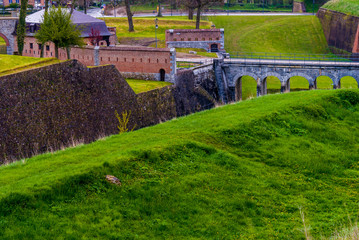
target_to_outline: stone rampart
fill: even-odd
[[[300,2],[294,1],[293,4],[293,13],[302,13],[306,12],[306,10],[304,2]]]
[[[359,37],[359,17],[352,16],[342,13],[322,8],[320,8],[316,16],[320,19],[325,36],[329,46],[337,53],[345,52],[354,53],[359,53],[358,45]]]
[[[74,60],[36,69],[0,77],[0,164],[17,159],[52,150],[57,150],[74,142],[82,141],[88,143],[102,137],[117,133],[117,120],[115,116],[115,110],[120,114],[125,111],[131,111],[129,128],[140,128],[166,121],[170,119],[199,111],[213,106],[212,101],[206,98],[205,94],[198,94],[194,87],[194,75],[192,71],[185,71],[177,74],[175,85],[136,95],[116,68],[112,65],[91,68],[87,68],[78,61]]]

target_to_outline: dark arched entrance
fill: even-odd
[[[160,69],[160,81],[165,81],[165,75],[166,73],[164,69]]]
[[[218,44],[212,44],[211,47],[211,52],[218,52]]]

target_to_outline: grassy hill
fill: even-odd
[[[310,235],[316,238],[333,236],[334,232],[349,225],[348,215],[354,222],[358,213],[359,155],[359,122],[359,90],[339,90],[335,91],[311,91],[267,96],[222,107],[173,120],[166,123],[132,132],[103,139],[91,144],[43,155],[1,167],[0,168],[0,238],[5,239],[232,239],[304,239],[304,229],[299,208],[303,211],[306,224],[310,229]],[[108,174],[118,177],[123,182],[121,186],[110,185],[104,178]]]
[[[345,13],[350,15],[359,16],[359,1],[355,0],[332,0],[323,5],[322,7],[327,9],[340,12]]]
[[[296,53],[315,54],[326,54],[330,53],[320,22],[315,16],[229,16],[218,16],[209,18],[218,28],[225,28],[225,45],[226,51],[232,54],[239,52]]]

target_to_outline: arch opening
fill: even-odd
[[[237,101],[249,99],[257,96],[258,90],[257,85],[257,80],[250,76],[246,75],[239,77],[236,82],[235,89],[235,100]]]
[[[160,75],[160,81],[164,81],[163,82],[165,81],[165,77],[166,73],[164,69],[160,69],[160,73],[159,71]]]
[[[329,89],[333,89],[334,84],[332,79],[330,77],[326,76],[318,76],[320,77],[316,78],[315,83],[315,88],[318,89],[323,89],[327,90]]]
[[[211,52],[218,52],[218,44],[211,44]]]
[[[277,78],[279,77],[272,76],[268,76],[262,81],[266,81],[266,85],[267,87],[266,92],[267,94],[271,94],[280,93],[281,91],[281,81]]]
[[[342,77],[339,82],[339,86],[337,87],[344,89],[352,89],[359,88],[359,83],[356,79],[351,76],[344,76],[346,77]]]
[[[289,91],[298,91],[309,90],[309,82],[305,77],[299,76],[293,76],[288,79],[287,85],[289,89],[286,89],[287,93]],[[290,89],[289,87],[290,85]]]
[[[9,42],[7,38],[2,34],[0,32],[0,54],[7,54],[7,47],[9,46]]]

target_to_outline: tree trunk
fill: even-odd
[[[43,58],[44,56],[44,52],[45,46],[44,48],[45,44],[41,44],[41,49],[40,58]]]
[[[59,59],[57,58],[59,58],[58,53],[58,47],[55,43],[55,58]]]
[[[87,14],[87,0],[84,0],[84,13]]]
[[[196,29],[200,29],[200,25],[201,15],[201,7],[198,7],[197,9],[196,24]]]
[[[158,0],[158,8],[159,8],[158,12],[157,17],[162,17],[161,7],[161,3],[160,0]]]
[[[45,12],[47,13],[48,12],[49,4],[49,0],[45,0]]]
[[[132,17],[133,15],[131,11],[130,4],[130,0],[125,0],[126,10],[128,21],[129,28],[129,32],[134,32],[134,28],[133,21]]]
[[[194,16],[194,9],[190,7],[188,9],[188,18],[189,20],[193,20]]]
[[[70,47],[66,47],[67,57],[68,61],[69,60],[71,59],[70,52]]]

